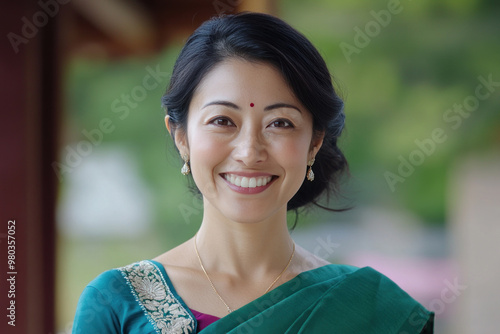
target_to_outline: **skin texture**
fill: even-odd
[[[322,143],[322,137],[313,136],[311,115],[294,95],[279,72],[270,65],[238,59],[228,59],[214,67],[205,77],[195,91],[189,109],[187,131],[178,130],[174,132],[174,139],[181,155],[189,155],[192,175],[203,196],[204,216],[197,237],[198,250],[205,267],[220,294],[232,309],[236,309],[261,296],[286,265],[290,257],[293,245],[286,225],[286,205],[304,181],[308,161],[315,156]],[[227,315],[227,310],[213,290],[201,269],[193,247],[195,242],[191,239],[155,259],[163,264],[177,291],[190,308],[220,317]],[[291,279],[301,272],[319,267],[328,263],[297,246],[295,255],[289,268],[274,287],[278,286]],[[252,193],[230,184],[225,178],[227,174],[250,177],[255,176],[272,177],[272,181],[264,187],[253,189]],[[166,122],[168,130],[172,132],[167,117]]]

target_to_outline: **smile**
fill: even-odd
[[[249,177],[244,177],[232,174],[224,174],[223,177],[230,183],[238,187],[247,188],[254,188],[258,187],[265,186],[272,180],[272,176]]]

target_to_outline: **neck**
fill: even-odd
[[[231,221],[214,213],[209,209],[205,208],[203,221],[197,236],[197,246],[204,265],[209,270],[227,274],[236,278],[262,277],[282,270],[290,258],[293,247],[293,242],[288,231],[286,221],[286,208],[264,221],[248,223],[242,223]]]

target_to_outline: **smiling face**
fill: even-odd
[[[273,66],[231,58],[219,64],[208,73],[197,88],[190,103],[187,124],[187,134],[180,130],[175,132],[175,140],[180,153],[188,155],[194,181],[203,195],[205,215],[237,222],[258,222],[271,219],[285,219],[287,203],[299,189],[304,180],[308,161],[315,156],[321,145],[321,138],[313,138],[313,123],[312,116],[294,95],[279,72]]]

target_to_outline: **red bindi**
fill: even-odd
[[[254,103],[250,103],[250,107],[254,107]]]

